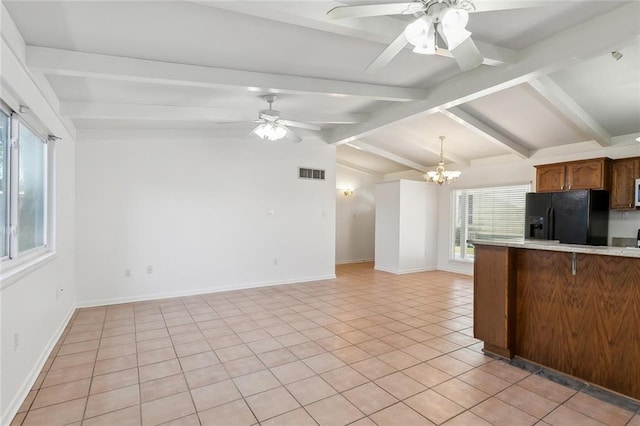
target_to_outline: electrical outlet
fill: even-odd
[[[13,337],[13,349],[14,351],[18,350],[19,346],[19,332],[14,332]]]
[[[147,266],[146,269],[147,274],[152,274],[153,272],[153,267],[151,266]]]
[[[65,289],[61,288],[56,290],[56,300],[59,300],[61,296],[61,295],[64,290]]]

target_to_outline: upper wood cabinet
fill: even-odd
[[[611,187],[610,205],[611,209],[624,210],[635,210],[635,196],[634,191],[635,179],[640,176],[640,157],[634,158],[630,158],[615,160],[612,165],[611,180],[612,178]]]
[[[611,160],[608,158],[595,158],[597,159],[583,160],[570,162],[541,165],[536,166],[536,192],[545,192],[580,189],[610,189]]]
[[[564,189],[566,178],[566,169],[565,164],[550,164],[544,165],[536,166],[536,192],[542,192],[559,191]]]

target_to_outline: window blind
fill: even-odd
[[[526,193],[530,191],[530,184],[522,185],[457,190],[453,191],[452,245],[451,250],[451,258],[459,260],[473,260],[473,248],[466,243],[468,239],[520,239],[524,238],[525,204]]]

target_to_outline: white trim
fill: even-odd
[[[77,308],[95,307],[116,304],[146,301],[197,295],[247,289],[292,284],[333,279],[337,278],[335,274],[324,275],[300,278],[295,280],[275,281],[255,282],[236,285],[231,285],[220,287],[213,287],[181,291],[159,293],[157,294],[132,296],[84,301],[77,301]]]
[[[471,262],[469,263],[465,262],[449,261],[450,266],[438,267],[438,270],[442,271],[470,276],[473,276],[473,263]],[[467,266],[464,268],[460,268],[455,266]],[[470,268],[472,270],[469,270],[469,266]]]
[[[7,263],[10,262],[8,267],[2,268],[0,274],[0,290],[4,290],[23,278],[37,269],[54,260],[57,256],[56,252],[51,251],[47,251],[43,248],[39,248],[37,252],[32,256],[25,258],[21,258],[14,260],[7,260]]]
[[[225,108],[181,106],[154,104],[127,104],[100,102],[65,101],[60,103],[60,113],[66,117],[92,119],[150,120],[157,121],[192,121],[205,122],[228,121],[253,121],[256,117],[254,111],[238,112]],[[287,114],[288,119],[310,123],[325,124],[353,124],[363,122],[368,118],[368,114],[346,113],[336,113],[317,111],[311,114],[300,111],[293,111]]]
[[[336,261],[335,263],[336,265],[355,264],[362,263],[373,262],[374,260],[374,258],[368,258],[366,259],[358,259],[348,260]]]
[[[438,269],[434,266],[435,267],[414,268],[410,269],[394,269],[375,266],[374,269],[377,270],[381,271],[395,274],[399,275],[406,274],[421,272],[435,271]]]
[[[43,350],[34,366],[24,381],[20,389],[8,405],[0,420],[0,424],[5,425],[9,425],[33,386],[53,349],[71,319],[76,307],[71,307],[66,316]]]

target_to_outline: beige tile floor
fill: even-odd
[[[472,337],[472,283],[469,277],[441,272],[428,272],[398,276],[373,270],[371,264],[338,266],[336,280],[246,290],[77,310],[12,424],[17,425],[241,425],[400,425],[547,425],[640,425],[640,415],[481,354],[481,343]]]

